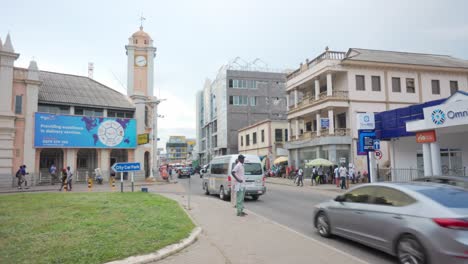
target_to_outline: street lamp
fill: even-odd
[[[158,160],[159,155],[157,155],[157,143],[158,139],[157,134],[157,121],[158,117],[160,117],[157,113],[157,107],[162,101],[166,101],[168,99],[153,99],[155,100],[150,100],[138,102],[134,103],[136,104],[140,104],[151,105],[153,109],[152,135],[152,139],[153,141],[151,145],[151,154],[152,158],[150,174],[150,178],[160,177],[159,176],[159,158]],[[165,116],[160,116],[163,117]]]

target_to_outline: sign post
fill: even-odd
[[[134,172],[131,172],[131,187],[133,193],[134,191]]]
[[[139,171],[141,170],[141,166],[139,162],[127,163],[129,162],[122,162],[120,163],[116,163],[110,168],[116,172],[120,172],[121,174],[121,192],[123,192],[123,172],[130,172],[132,173],[131,178],[132,176],[131,182],[132,180],[132,193],[134,189],[134,171]]]

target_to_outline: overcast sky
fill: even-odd
[[[352,47],[443,54],[468,59],[468,1],[430,0],[419,1],[395,0],[384,1],[372,0],[367,1],[257,0],[135,1],[99,1],[85,0],[75,1],[51,0],[31,1],[2,1],[0,13],[0,37],[3,41],[10,31],[15,51],[21,54],[15,66],[26,67],[34,56],[40,69],[87,76],[87,62],[95,62],[95,79],[125,94],[127,60],[124,47],[132,33],[138,30],[141,12],[145,18],[144,30],[150,34],[158,50],[155,62],[155,95],[169,99],[160,105],[160,114],[166,115],[159,123],[159,131],[163,147],[169,135],[181,135],[195,137],[195,92],[202,89],[205,78],[214,78],[219,67],[238,56],[249,62],[259,57],[272,68],[293,69],[306,59],[316,57],[327,45],[332,50],[344,51]]]

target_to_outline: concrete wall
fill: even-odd
[[[271,119],[286,118],[286,96],[284,82],[285,84],[285,74],[280,73],[262,72],[238,71],[227,70],[226,81],[228,85],[229,79],[254,80],[260,82],[257,89],[245,89],[227,88],[226,100],[227,108],[227,114],[228,154],[234,154],[238,152],[238,130],[242,128],[266,119]],[[250,103],[246,106],[241,106],[229,105],[229,96],[239,95],[251,97],[253,96],[257,97],[257,102],[256,106],[251,106]]]

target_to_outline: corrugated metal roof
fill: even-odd
[[[456,58],[446,55],[424,54],[420,53],[398,52],[394,51],[372,50],[367,49],[351,48],[348,52],[346,57],[344,61],[348,60],[353,61],[363,61],[376,62],[391,63],[402,64],[419,65],[430,66],[443,67],[464,68],[468,68],[468,61]]]
[[[135,107],[126,96],[90,78],[83,76],[72,75],[52,72],[40,71],[39,74],[39,78],[42,83],[39,89],[39,103],[63,104],[116,109],[135,109]]]

